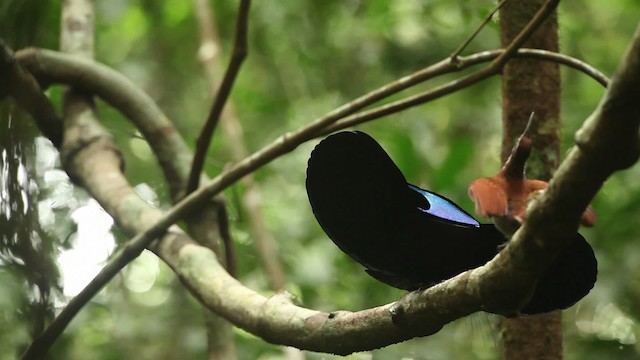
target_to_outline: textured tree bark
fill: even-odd
[[[529,178],[548,180],[559,163],[560,94],[561,90],[559,68],[558,64],[528,59],[512,59],[505,67],[502,74],[503,112],[503,132],[501,158],[503,163],[507,159],[513,146],[514,141],[523,130],[531,113],[535,112],[535,118],[533,137],[534,148],[527,164]],[[562,359],[562,315],[560,310],[549,314],[529,317],[508,318],[501,322],[501,342],[504,359]],[[527,23],[544,2],[543,0],[515,1],[507,2],[500,11],[499,19],[501,28],[500,32],[502,47],[506,46]],[[555,11],[524,46],[554,51],[559,51],[557,15]]]

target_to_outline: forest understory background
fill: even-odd
[[[210,178],[282,135],[373,89],[448,57],[496,5],[492,2],[285,1],[252,3],[248,39],[249,53],[239,73],[224,115],[237,121],[221,121],[203,166]],[[46,319],[53,310],[37,303],[54,304],[56,313],[79,286],[70,282],[82,274],[87,282],[93,269],[102,261],[129,237],[111,223],[97,204],[64,173],[53,146],[41,136],[32,119],[10,102],[0,102],[2,169],[0,280],[0,359],[13,359],[29,342],[34,319]],[[309,206],[304,186],[306,161],[317,140],[312,140],[274,161],[223,192],[239,280],[248,287],[266,295],[283,288],[296,295],[307,308],[325,311],[342,310],[357,311],[395,301],[405,293],[376,282],[332,243],[317,224]],[[213,98],[212,78],[221,78],[231,52],[238,3],[211,3],[213,19],[202,19],[202,2],[116,1],[95,1],[95,59],[121,72],[152,97],[193,149]],[[148,250],[126,268],[81,311],[52,349],[52,358],[203,358],[207,351],[207,334],[203,324],[203,309],[175,277],[173,271]],[[468,88],[426,104],[357,127],[378,139],[410,181],[447,196],[472,213],[473,205],[465,189],[474,178],[491,175],[500,167],[501,109],[499,77],[492,77]],[[637,165],[610,178],[592,203],[599,217],[595,228],[580,230],[599,257],[599,279],[593,291],[579,303],[563,313],[565,359],[634,359],[640,357],[640,277],[637,220],[640,214],[640,169]],[[611,77],[634,33],[640,8],[633,0],[604,3],[596,1],[560,3],[559,10],[561,52],[586,62]],[[403,356],[416,359],[499,358],[494,315],[477,314],[450,324],[433,336],[415,339],[368,353],[350,355],[355,359],[395,359]],[[166,210],[173,196],[146,141],[130,122],[103,101],[96,101],[100,120],[122,154],[127,179],[147,202]],[[14,51],[29,46],[59,50],[61,15],[59,1],[6,1],[0,3],[0,36]],[[605,89],[586,74],[562,66],[561,158],[574,143],[574,134],[597,105]],[[270,344],[236,327],[233,331],[238,359],[321,359],[331,355],[297,351]],[[500,47],[497,22],[492,21],[465,50],[466,54]],[[420,91],[460,77],[452,73],[416,87]],[[64,90],[57,85],[46,92],[59,107]],[[202,33],[202,21],[213,21],[216,33]],[[203,42],[208,36],[220,41],[219,48]],[[40,246],[18,245],[17,239],[29,239]],[[68,250],[86,247],[81,256]]]

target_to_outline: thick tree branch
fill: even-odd
[[[230,62],[217,93],[209,115],[203,128],[197,140],[196,151],[194,155],[189,177],[187,184],[186,195],[198,188],[205,158],[212,138],[226,102],[229,96],[238,73],[242,64],[248,53],[247,37],[248,27],[248,18],[251,0],[241,0],[238,11],[236,23],[236,30],[234,42],[234,46]]]

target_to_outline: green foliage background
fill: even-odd
[[[448,56],[492,8],[493,1],[284,0],[254,2],[250,20],[250,52],[231,97],[243,127],[249,151],[256,151],[284,132],[298,128],[351,99]],[[125,270],[77,317],[53,349],[54,359],[117,359],[128,358],[203,359],[206,349],[201,308],[176,280],[171,271],[148,253]],[[126,74],[156,100],[192,146],[213,99],[198,59],[199,38],[192,2],[162,0],[96,1],[96,59]],[[473,208],[465,189],[475,177],[492,175],[499,167],[500,111],[500,81],[497,77],[434,102],[358,127],[378,139],[410,181],[446,195],[471,212]],[[599,261],[599,280],[591,294],[565,313],[565,359],[635,359],[640,357],[640,260],[638,223],[640,216],[640,167],[636,166],[608,180],[593,204],[600,218],[596,228],[582,231],[594,248]],[[318,226],[309,207],[304,187],[306,160],[316,141],[311,141],[255,173],[262,189],[267,226],[276,239],[287,274],[289,290],[297,294],[306,306],[322,310],[357,310],[393,301],[404,293],[370,279],[359,266],[338,250]],[[560,7],[561,49],[611,75],[636,27],[640,7],[636,0],[590,1],[563,1]],[[467,359],[498,359],[496,316],[478,314],[450,325],[432,337],[412,340],[367,354],[353,354],[351,359]],[[0,36],[15,49],[30,45],[58,49],[60,1],[0,0]],[[28,341],[28,322],[21,310],[32,292],[25,285],[24,275],[0,257],[0,360],[12,359]],[[101,102],[100,116],[126,157],[126,174],[132,184],[148,184],[166,201],[168,193],[150,149],[127,120]],[[570,148],[573,135],[598,102],[603,90],[595,81],[573,70],[563,69],[563,150]],[[266,295],[270,292],[238,199],[245,189],[240,184],[226,191],[242,282]],[[241,359],[285,359],[284,350],[236,329],[237,350]],[[226,64],[232,40],[237,2],[212,1]],[[69,247],[74,222],[62,215],[46,232],[49,246],[59,250]],[[206,174],[217,175],[230,160],[225,138],[218,133],[206,163]],[[465,52],[469,53],[499,47],[496,23],[491,23]],[[133,291],[127,282],[158,269],[152,288],[142,292]],[[56,213],[66,214],[88,200],[82,191],[74,191],[75,199]],[[56,184],[40,182],[39,202],[54,193]],[[423,89],[453,78],[455,74],[418,87]],[[330,355],[306,353],[308,359],[330,359]],[[51,98],[60,99],[60,88],[50,89]],[[33,125],[24,125],[27,134],[34,134]],[[4,107],[2,117],[14,110]]]

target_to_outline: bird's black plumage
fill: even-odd
[[[365,267],[369,274],[380,281],[401,289],[412,290],[430,286],[465,271],[482,265],[492,258],[506,239],[492,224],[479,224],[473,217],[445,198],[409,184],[401,172],[380,145],[367,134],[360,132],[340,132],[325,139],[314,149],[308,162],[306,188],[313,211],[322,228],[339,248]],[[573,249],[579,254],[555,262],[541,280],[534,296],[522,313],[539,313],[568,307],[587,294],[595,281],[595,273],[582,274],[585,281],[567,295],[565,290],[571,287],[570,276],[586,266],[595,271],[595,258],[589,246],[579,234],[562,255]],[[559,271],[563,277],[556,277]]]

